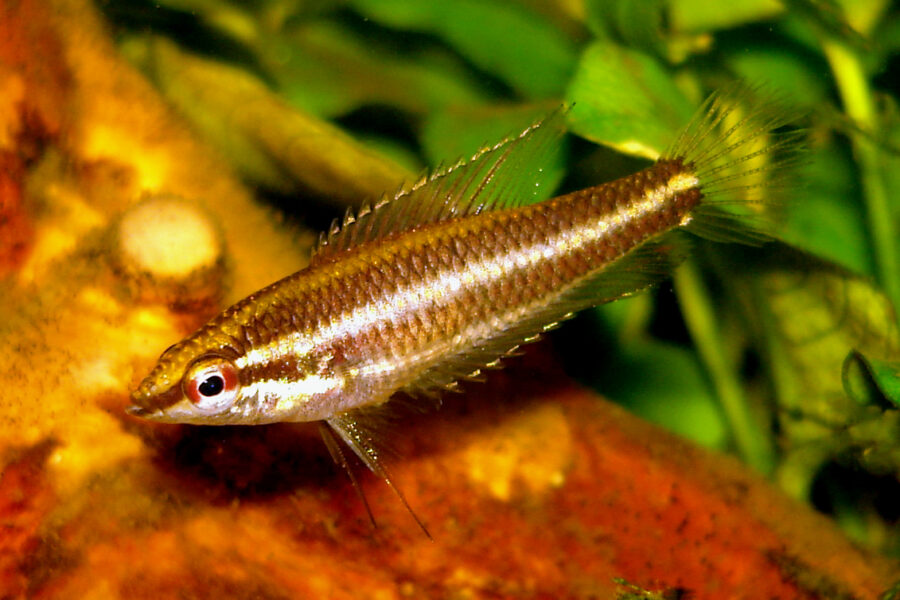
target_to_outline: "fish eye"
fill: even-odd
[[[218,356],[205,356],[195,361],[187,371],[182,381],[182,385],[184,393],[193,405],[202,412],[207,413],[220,412],[230,407],[238,397],[239,383],[236,367],[228,359]]]

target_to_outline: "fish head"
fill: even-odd
[[[248,414],[255,411],[256,398],[250,398],[242,388],[238,369],[235,364],[236,352],[226,345],[216,344],[214,340],[197,336],[173,345],[163,352],[154,368],[142,381],[131,395],[132,405],[126,410],[130,414],[158,422],[218,425],[246,422]]]

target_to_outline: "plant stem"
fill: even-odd
[[[674,283],[687,327],[714,387],[729,427],[738,453],[745,462],[764,474],[770,474],[774,467],[774,453],[770,437],[757,422],[750,409],[735,367],[729,359],[719,330],[715,321],[715,312],[697,266],[692,260],[688,260],[675,272]]]
[[[851,135],[854,153],[859,166],[869,228],[873,243],[879,282],[896,310],[900,307],[900,272],[894,223],[881,167],[882,159],[881,153],[873,137],[878,130],[878,119],[870,87],[857,54],[841,42],[826,39],[823,43],[823,49],[834,74],[846,113],[863,132]]]

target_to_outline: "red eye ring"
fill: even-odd
[[[199,359],[193,363],[184,376],[182,385],[183,391],[188,400],[198,409],[203,412],[220,412],[229,408],[237,398],[240,385],[236,367],[228,359],[218,356],[207,356]]]

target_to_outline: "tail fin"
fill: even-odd
[[[752,245],[758,245],[770,240],[777,224],[781,194],[790,187],[792,169],[802,161],[803,132],[796,129],[783,129],[802,115],[785,107],[784,102],[770,93],[738,83],[718,91],[708,98],[663,157],[682,161],[698,178],[704,201],[692,211],[692,220],[684,228],[692,234],[717,242],[736,242]]]

